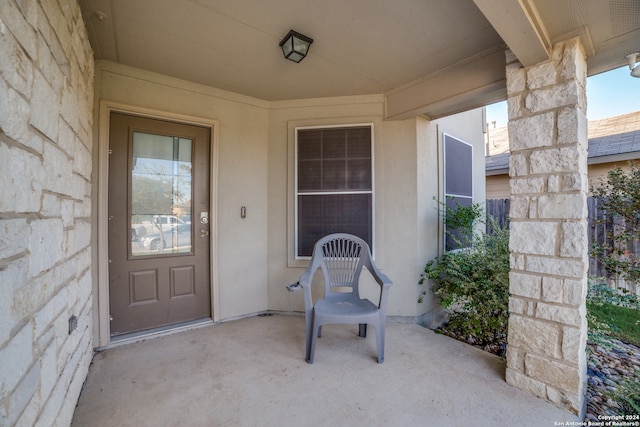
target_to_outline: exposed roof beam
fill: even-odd
[[[528,0],[473,0],[476,5],[495,29],[523,66],[527,67],[548,60],[551,47],[551,41],[546,29],[532,1]]]
[[[505,53],[503,48],[482,53],[441,72],[426,76],[418,80],[386,94],[386,118],[396,120],[408,118],[417,115],[425,115],[432,119],[478,107],[494,102],[506,99],[505,60]]]

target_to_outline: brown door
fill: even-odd
[[[109,293],[112,336],[211,317],[209,216],[210,202],[210,128],[201,127],[117,113],[112,113],[110,119],[109,195]]]

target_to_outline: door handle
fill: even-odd
[[[201,229],[201,237],[205,237],[209,235],[209,231],[205,229]]]

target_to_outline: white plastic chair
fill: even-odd
[[[304,293],[306,324],[306,361],[313,364],[316,341],[316,337],[320,337],[323,324],[359,324],[359,336],[366,337],[367,323],[375,326],[378,363],[383,363],[386,313],[388,290],[392,283],[390,279],[379,271],[373,262],[368,244],[359,237],[343,233],[327,235],[319,240],[315,244],[310,264],[298,282]],[[380,295],[377,305],[368,299],[360,297],[358,288],[360,275],[363,267],[366,267],[380,287]],[[312,300],[311,283],[314,275],[318,267],[322,269],[325,281],[325,289],[324,298],[318,298],[314,305]],[[295,290],[297,285],[289,285],[289,290]]]

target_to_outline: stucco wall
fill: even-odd
[[[0,2],[0,152],[0,425],[68,425],[92,358],[91,213],[93,59],[79,8],[75,0],[43,2],[4,0]],[[77,317],[77,327],[70,332],[69,318]]]
[[[417,119],[418,137],[418,190],[417,194],[418,212],[418,235],[422,237],[418,240],[416,278],[422,273],[427,262],[442,253],[444,249],[442,221],[438,213],[438,203],[433,199],[443,200],[444,194],[443,169],[444,155],[442,135],[446,133],[473,146],[474,161],[473,168],[473,200],[477,203],[483,203],[485,198],[485,185],[483,147],[484,139],[482,131],[484,119],[481,108],[431,121]],[[428,292],[423,302],[417,306],[416,316],[422,316],[420,322],[428,326],[437,326],[442,320],[438,300]],[[424,284],[418,291],[428,290],[430,284]]]
[[[213,221],[217,226],[217,257],[218,319],[224,320],[265,310],[303,311],[303,302],[300,294],[286,292],[285,285],[297,280],[308,263],[293,257],[294,227],[294,131],[296,126],[325,126],[362,123],[372,123],[374,128],[375,255],[377,264],[394,282],[388,314],[392,316],[414,317],[436,308],[436,302],[429,298],[425,304],[416,303],[420,292],[416,282],[426,262],[438,253],[440,225],[433,197],[438,197],[441,163],[440,135],[444,131],[473,144],[478,153],[482,153],[482,115],[480,110],[432,122],[421,118],[393,121],[384,121],[384,97],[379,95],[301,100],[271,103],[108,62],[97,63],[96,99],[217,121],[218,133],[214,142],[218,165],[214,185],[217,190]],[[475,170],[480,176],[475,193],[479,200],[484,200],[484,165],[480,154]],[[240,206],[247,206],[247,219],[240,219]]]

